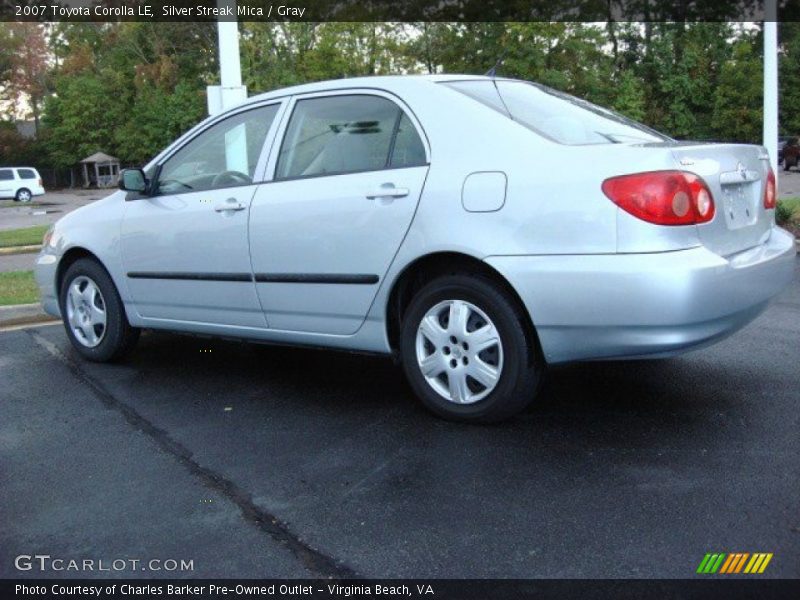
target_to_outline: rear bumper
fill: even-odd
[[[547,362],[555,363],[579,360],[668,356],[717,341],[742,327],[757,316],[772,298],[786,287],[793,277],[796,251],[793,236],[776,227],[765,244],[728,257],[722,257],[703,247],[671,252],[636,254],[550,256],[502,256],[486,258],[486,262],[503,274],[520,295],[535,324]]]

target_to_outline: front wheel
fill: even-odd
[[[438,278],[425,286],[412,299],[402,323],[401,340],[401,356],[404,370],[412,388],[428,409],[445,419],[467,422],[496,422],[520,412],[534,399],[544,366],[537,344],[528,331],[525,315],[512,296],[489,279],[479,276],[449,275]]]
[[[61,312],[67,334],[74,348],[86,359],[98,362],[112,361],[121,358],[133,348],[139,336],[139,330],[130,326],[125,315],[124,307],[112,279],[103,267],[95,260],[86,258],[78,260],[69,267],[64,277],[60,292],[60,302]]]

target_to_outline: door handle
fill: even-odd
[[[229,198],[224,204],[221,204],[214,207],[215,212],[221,213],[231,211],[240,211],[245,209],[247,207],[245,205],[240,203],[233,198]]]
[[[408,196],[410,192],[408,188],[398,188],[392,183],[385,183],[375,190],[367,194],[366,198],[371,200],[379,198],[396,198]]]

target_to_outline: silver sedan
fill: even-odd
[[[67,336],[79,354],[93,361],[118,360],[133,348],[140,329],[150,328],[390,354],[400,362],[415,393],[437,415],[461,421],[497,421],[519,412],[534,399],[546,365],[581,360],[668,356],[717,341],[751,321],[793,277],[794,238],[775,225],[776,182],[763,146],[678,142],[611,111],[527,81],[469,76],[407,76],[351,79],[305,85],[266,93],[192,128],[141,169],[123,171],[118,192],[63,217],[47,235],[35,270],[45,310],[64,319]]]

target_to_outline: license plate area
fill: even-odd
[[[724,215],[728,229],[737,229],[753,225],[757,219],[757,211],[754,199],[756,195],[755,182],[721,185],[722,193],[722,200],[721,204],[718,208]]]

